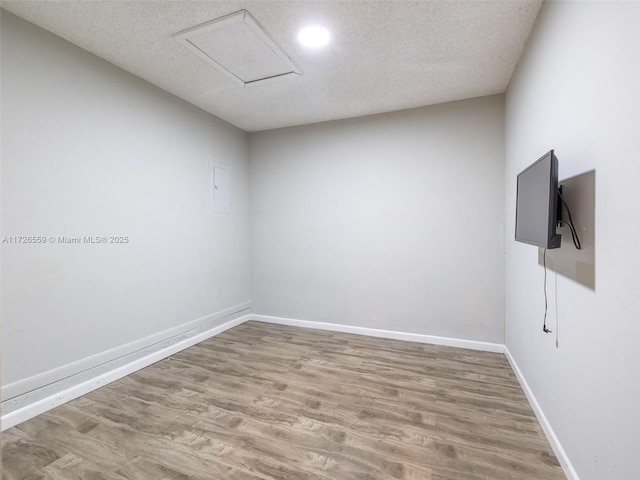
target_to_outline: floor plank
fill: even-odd
[[[253,322],[248,322],[4,432],[2,442],[5,480],[68,479],[107,480],[217,480],[545,480],[566,479],[506,359],[501,354]]]

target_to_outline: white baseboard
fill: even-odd
[[[58,406],[132,373],[249,320],[301,327],[349,333],[416,342],[450,346],[501,353],[504,345],[499,344],[361,327],[250,314],[246,313],[249,306],[243,304],[187,323],[180,326],[93,356],[73,364],[49,371],[22,381],[20,385],[12,384],[5,387],[9,392],[35,385],[31,390],[2,401],[1,430],[5,430]],[[185,331],[186,327],[194,327],[189,330]],[[59,377],[65,373],[69,374],[64,377]],[[155,341],[160,337],[162,341]]]
[[[151,345],[94,367],[2,402],[1,431],[5,430],[60,405],[141,369],[178,352],[221,333],[250,319],[245,309],[226,315],[221,324],[219,314],[213,315],[214,319],[198,327]]]
[[[526,396],[568,480],[580,480],[560,442],[515,361],[511,355],[506,345],[494,343],[428,335],[392,331],[345,325],[261,315],[251,314],[246,316],[253,320],[277,324],[357,334],[408,341],[457,347],[505,354],[506,357],[515,373]]]
[[[245,302],[214,313],[184,323],[163,331],[158,332],[148,336],[98,353],[81,359],[2,386],[0,392],[1,399],[5,401],[42,387],[81,373],[111,361],[139,351],[155,344],[199,328],[212,328],[218,322],[238,312],[246,313],[251,306],[250,302]]]
[[[550,444],[568,480],[580,480],[574,468],[553,429],[522,373],[515,360],[508,349],[505,344],[504,349],[504,353],[514,372]]]
[[[445,337],[378,329],[340,324],[284,318],[264,315],[252,314],[248,316],[253,320],[270,323],[316,329],[333,331],[363,335],[407,341],[456,347],[477,350],[499,353],[504,353],[504,345],[496,343],[485,342]]]
[[[507,347],[501,344],[378,329],[245,313],[245,309],[230,314],[219,324],[220,312],[214,316],[216,320],[204,323],[199,319],[186,325],[191,325],[197,322],[200,326],[118,358],[8,400],[2,402],[1,431],[5,430],[51,409],[141,369],[178,352],[245,322],[251,320],[269,323],[371,336],[423,343],[457,347],[499,353],[504,353],[516,375],[548,440],[566,475],[569,480],[580,480],[560,442]]]

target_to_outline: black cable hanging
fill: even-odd
[[[544,311],[543,330],[546,333],[550,333],[553,331],[547,328],[546,323],[548,308],[547,286],[547,277],[546,254],[546,247],[543,252],[543,256],[544,278],[544,288],[543,286],[544,293],[545,307]]]
[[[557,193],[559,198],[567,213],[568,214],[569,222],[562,220],[558,221],[570,227],[571,234],[572,238],[575,248],[579,250],[582,248],[580,240],[578,236],[577,231],[573,222],[571,213],[569,208],[561,192],[561,189],[559,188]]]
[[[561,188],[558,188],[557,193],[559,198],[567,213],[569,221],[559,220],[559,223],[567,225],[570,229],[573,243],[577,250],[583,249],[574,224],[570,210],[562,194]],[[553,331],[547,328],[546,322],[548,310],[547,281],[546,247],[543,252],[544,283],[543,292],[544,290],[544,299],[545,303],[543,325],[543,332],[550,333]],[[557,312],[557,278],[556,280],[556,314]],[[556,334],[556,348],[558,345],[558,339]]]

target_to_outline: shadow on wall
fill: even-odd
[[[575,227],[582,246],[582,250],[577,250],[573,244],[570,230],[568,226],[564,224],[558,230],[562,237],[561,247],[553,251],[555,255],[547,255],[546,263],[548,268],[595,291],[595,169],[587,172],[561,181],[563,195],[570,209]],[[544,250],[540,248],[538,258],[539,265],[543,265],[543,254]],[[568,221],[568,216],[564,208],[562,214],[563,220]]]

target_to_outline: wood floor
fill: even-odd
[[[171,480],[372,480],[561,479],[565,478],[504,356],[499,354],[260,323],[251,321],[15,427],[3,433],[4,479]]]

